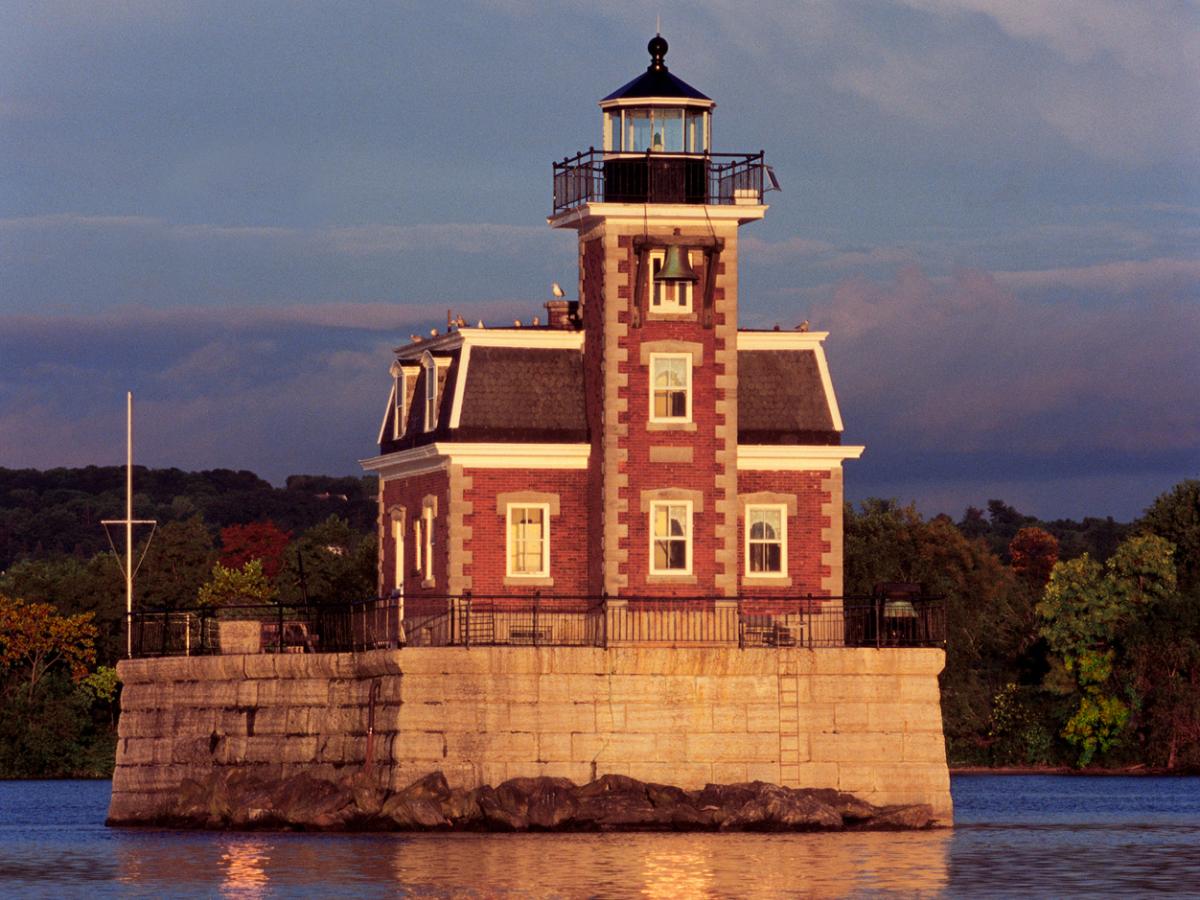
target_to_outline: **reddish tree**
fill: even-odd
[[[1009,544],[1009,552],[1013,570],[1032,586],[1039,590],[1045,586],[1052,570],[1058,559],[1059,544],[1057,538],[1039,527],[1024,527],[1018,531]]]
[[[273,582],[283,567],[285,551],[292,533],[281,530],[271,520],[243,525],[233,525],[223,528],[220,533],[221,545],[220,563],[229,568],[239,569],[246,563],[253,560],[261,560],[264,574]]]

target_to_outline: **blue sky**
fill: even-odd
[[[994,496],[1041,516],[1136,516],[1155,496],[1200,469],[1200,5],[1162,0],[892,0],[888,2],[612,2],[308,3],[43,0],[0,5],[0,466],[52,467],[122,460],[124,390],[137,393],[140,461],[155,466],[250,468],[276,481],[293,472],[348,473],[371,452],[388,387],[389,348],[445,320],[445,309],[497,322],[538,313],[552,281],[575,284],[573,236],[549,230],[550,162],[600,141],[597,100],[643,70],[656,13],[661,13],[671,70],[716,99],[715,150],[766,152],[782,183],[765,221],[744,229],[740,279],[743,325],[823,328],[850,442],[867,444],[867,455],[846,467],[849,496],[891,496],[955,515]]]

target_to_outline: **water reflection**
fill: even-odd
[[[271,845],[261,838],[249,836],[231,836],[225,843],[219,862],[220,869],[223,873],[220,889],[223,896],[239,898],[255,898],[264,896],[268,881],[267,869],[270,863]]]
[[[226,897],[325,896],[619,897],[834,896],[1135,896],[1172,891],[1193,896],[1200,881],[1200,779],[1050,779],[981,777],[954,780],[957,828],[937,832],[764,835],[747,834],[401,835],[240,834],[105,829],[102,825],[108,786],[73,783],[0,783],[0,894],[116,896]]]

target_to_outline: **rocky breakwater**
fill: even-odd
[[[110,819],[108,825],[150,825],[205,829],[288,829],[322,831],[452,831],[779,831],[920,829],[933,826],[933,809],[927,804],[875,807],[851,795],[828,789],[791,789],[758,781],[726,785],[709,785],[693,792],[618,775],[605,775],[583,787],[563,778],[540,777],[518,778],[470,790],[451,788],[441,772],[434,772],[396,793],[381,790],[363,773],[334,783],[302,773],[282,781],[267,779],[245,770],[225,770],[200,781],[184,780],[173,803],[135,821]]]

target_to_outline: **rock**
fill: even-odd
[[[885,807],[876,810],[876,814],[861,826],[868,830],[903,830],[924,829],[932,826],[934,819],[932,807],[927,804],[914,804]]]
[[[382,804],[380,816],[391,821],[394,826],[402,830],[424,830],[447,827],[450,823],[442,809],[443,803],[451,797],[451,791],[443,774],[439,771],[425,776],[389,798]]]
[[[354,816],[354,795],[349,789],[322,779],[314,778],[302,772],[283,781],[271,795],[269,807],[280,821],[291,826],[327,829],[342,827]]]
[[[806,788],[803,791],[838,812],[846,823],[868,820],[878,813],[878,808],[850,794],[826,788],[822,789]]]
[[[566,778],[524,777],[470,790],[450,788],[442,772],[434,772],[391,794],[379,787],[377,778],[359,772],[336,783],[302,773],[279,782],[252,768],[223,768],[201,780],[183,779],[173,804],[155,811],[155,823],[187,828],[298,828],[318,830],[371,829],[428,830],[434,829],[547,830],[755,830],[760,831],[921,829],[934,825],[933,808],[924,804],[875,807],[851,795],[827,789],[793,789],[759,781],[727,785],[710,784],[696,792],[619,775],[606,775],[580,788]]]
[[[755,784],[755,796],[722,821],[720,827],[723,831],[736,830],[790,831],[823,829],[828,830],[840,829],[843,825],[842,817],[833,809],[805,792],[759,782]]]

